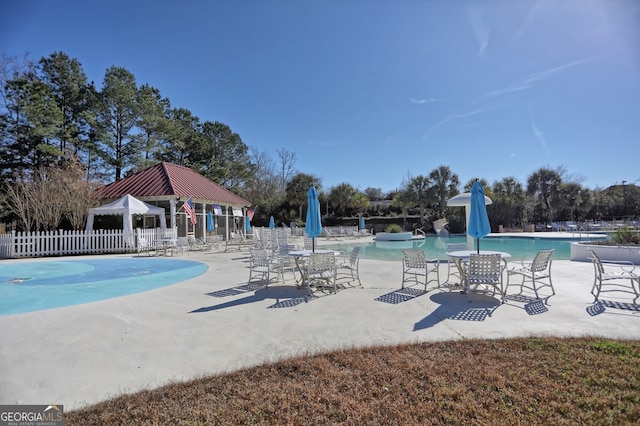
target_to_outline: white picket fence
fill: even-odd
[[[13,232],[9,234],[0,234],[0,258],[38,257],[89,254],[120,253],[137,252],[138,237],[144,237],[152,244],[162,238],[177,238],[177,229],[168,229],[163,231],[159,228],[154,229],[137,229],[131,234],[126,234],[121,230],[68,231],[66,230],[35,232]]]

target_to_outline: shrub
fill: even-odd
[[[398,233],[403,232],[402,228],[397,224],[392,224],[388,226],[387,226],[385,230],[385,232],[390,233]]]
[[[633,229],[625,226],[619,228],[611,235],[611,239],[615,244],[620,245],[640,245],[640,233]]]

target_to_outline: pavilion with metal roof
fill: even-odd
[[[207,236],[207,216],[210,212],[214,220],[215,233],[228,239],[230,232],[243,231],[246,218],[246,209],[251,206],[250,202],[219,185],[189,168],[165,162],[161,162],[144,170],[107,185],[97,190],[94,195],[102,201],[109,202],[129,194],[146,203],[164,208],[167,213],[167,221],[173,229],[177,227],[178,236],[194,235],[203,238]],[[190,198],[196,215],[196,224],[192,224],[182,205]],[[155,227],[155,223],[141,223],[142,227]],[[140,219],[154,221],[154,216]]]

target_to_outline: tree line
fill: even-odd
[[[446,200],[460,192],[460,177],[443,164],[424,175],[406,177],[398,190],[385,194],[378,188],[359,189],[345,182],[323,191],[321,178],[296,170],[296,153],[284,148],[276,150],[275,155],[246,145],[238,133],[222,122],[202,120],[185,107],[174,106],[158,89],[147,83],[138,84],[133,73],[116,65],[106,69],[101,88],[88,80],[80,62],[60,51],[39,60],[3,56],[0,65],[0,184],[0,219],[6,222],[15,221],[22,230],[82,229],[87,209],[96,203],[89,195],[98,186],[127,176],[162,161],[189,167],[222,186],[251,201],[257,208],[254,225],[266,224],[271,214],[280,222],[303,222],[308,188],[313,184],[320,192],[325,218],[333,221],[365,215],[399,216],[417,215],[420,226],[427,230],[434,219],[446,217],[454,229],[464,221],[463,212],[447,207]],[[512,176],[490,184],[478,177],[494,204],[488,209],[492,226],[521,226],[525,224],[569,220],[606,220],[635,217],[640,209],[640,189],[633,183],[592,190],[581,185],[581,178],[569,175],[563,168],[543,167],[533,173],[524,185]],[[475,178],[462,187],[468,191]]]

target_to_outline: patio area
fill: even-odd
[[[248,252],[204,252],[190,252],[186,259],[203,262],[209,268],[204,274],[180,283],[137,294],[63,308],[0,317],[0,364],[4,373],[0,381],[0,404],[59,403],[71,410],[119,395],[205,375],[225,372],[297,355],[354,347],[430,341],[539,335],[568,336],[603,336],[609,338],[640,339],[640,306],[631,304],[632,296],[608,295],[595,305],[590,292],[594,274],[591,262],[554,261],[553,278],[557,294],[544,301],[528,295],[508,294],[505,303],[484,294],[473,294],[469,303],[467,296],[444,289],[401,289],[402,262],[360,259],[361,287],[347,287],[334,294],[318,292],[312,298],[288,276],[286,284],[274,283],[267,288],[255,284],[247,285],[249,260]],[[17,259],[4,262],[25,262],[29,260]]]

